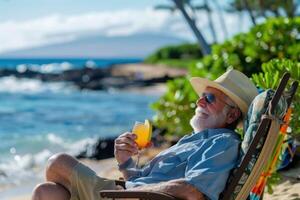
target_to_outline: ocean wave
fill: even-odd
[[[53,133],[49,133],[48,135],[47,133],[47,138],[50,143],[56,144],[63,145],[64,143],[62,138],[58,136]]]
[[[96,144],[97,140],[98,139],[92,138],[87,138],[80,140],[68,146],[68,150],[69,154],[74,155],[78,155],[81,151],[85,150],[89,151],[93,151],[93,146]]]
[[[16,66],[16,70],[21,73],[26,71],[28,69],[34,71],[36,71],[42,73],[60,73],[66,70],[69,70],[73,68],[74,66],[69,62],[60,62],[62,63],[58,63],[40,64],[42,65],[36,64],[20,64]]]
[[[57,92],[74,90],[75,87],[69,84],[63,82],[49,83],[42,82],[41,80],[32,79],[24,78],[17,78],[14,76],[8,76],[10,77],[6,77],[0,78],[0,92],[17,93],[30,93],[51,92]]]
[[[49,143],[49,145],[53,145],[57,147],[56,149],[63,149],[64,151],[65,152],[73,156],[77,155],[83,150],[92,148],[95,144],[97,140],[98,139],[89,137],[78,140],[74,142],[75,141],[67,141],[62,138],[54,133],[48,133],[46,136],[46,138]]]
[[[6,161],[2,161],[0,164],[0,186],[18,185],[22,183],[26,182],[29,180],[34,180],[39,179],[43,176],[42,173],[44,167],[48,158],[52,154],[49,150],[45,150],[35,155],[30,154],[20,155],[15,155],[10,159]]]
[[[49,158],[56,153],[63,152],[73,156],[77,155],[81,151],[85,149],[94,145],[97,140],[94,138],[89,138],[89,137],[77,140],[72,142],[66,141],[61,137],[54,133],[50,133],[46,135],[46,140],[50,149],[44,149],[34,154],[28,153],[21,155],[21,152],[16,153],[16,150],[12,149],[10,151],[10,156],[4,160],[0,161],[0,189],[10,186],[16,186],[28,182],[28,180],[41,180],[44,175],[44,171]]]

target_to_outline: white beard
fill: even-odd
[[[218,115],[214,115],[210,114],[200,107],[198,107],[195,111],[195,115],[191,118],[190,123],[195,133],[196,133],[208,128],[220,128],[225,124],[228,111],[228,109],[223,109]]]

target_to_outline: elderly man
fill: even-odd
[[[177,144],[162,152],[142,168],[140,169],[135,168],[135,163],[130,157],[138,153],[138,148],[135,142],[136,135],[129,132],[124,133],[115,140],[115,157],[119,165],[119,169],[123,174],[126,181],[126,189],[128,189],[163,192],[182,199],[218,199],[220,194],[225,186],[230,170],[235,167],[237,163],[240,140],[234,130],[246,114],[248,107],[253,99],[257,94],[256,88],[253,84],[245,75],[238,71],[234,70],[229,70],[213,82],[203,78],[192,78],[191,83],[198,95],[197,106],[195,113],[190,122],[194,132],[182,138]],[[102,178],[96,175],[96,173],[69,155],[63,154],[59,154],[50,158],[48,166],[46,170],[46,178],[47,182],[39,185],[33,191],[33,200],[65,200],[69,199],[74,200],[92,200],[101,199],[99,192],[104,189],[117,189],[115,181]]]

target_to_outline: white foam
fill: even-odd
[[[76,155],[80,153],[81,151],[86,149],[87,151],[91,151],[92,149],[92,145],[93,147],[97,140],[96,138],[87,138],[80,140],[68,146],[68,153],[72,155]]]
[[[92,60],[88,60],[87,62],[86,60],[85,66],[88,68],[96,68],[97,66],[97,64]]]
[[[27,181],[32,179],[33,178],[37,175],[34,171],[33,169],[37,169],[38,165],[37,167],[33,154],[26,154],[22,156],[20,155],[14,155],[13,158],[6,162],[4,162],[0,163],[0,170],[2,175],[0,175],[0,185],[17,185],[27,180]]]
[[[48,83],[43,82],[39,80],[34,79],[22,78],[17,78],[14,76],[8,76],[10,77],[6,77],[0,78],[0,92],[19,93],[32,93],[49,92],[68,91],[71,89],[75,89],[72,86],[62,82]]]
[[[64,140],[63,138],[59,136],[54,133],[48,133],[46,137],[46,138],[50,144],[55,146],[57,150],[66,152],[71,155],[76,155],[82,151],[83,150],[88,149],[92,149],[91,147],[94,145],[97,140],[97,139],[88,137],[74,142],[69,140],[69,141]]]
[[[52,153],[50,150],[46,149],[44,149],[44,150],[36,154],[34,158],[36,164],[39,165],[44,165],[49,158],[51,157]]]
[[[12,158],[5,161],[0,162],[0,186],[4,187],[16,185],[19,185],[23,183],[27,183],[29,179],[31,181],[42,179],[44,171],[47,161],[53,153],[49,149],[45,149],[40,152],[34,155],[30,154],[20,155],[13,155]]]
[[[44,73],[60,73],[63,71],[68,70],[73,68],[73,66],[71,63],[67,62],[63,62],[59,63],[52,63],[39,65],[37,64],[21,64],[16,67],[16,70],[19,72],[24,72],[28,69],[30,70],[39,72]]]
[[[61,150],[69,154],[74,156],[79,154],[81,151],[85,150],[89,151],[86,153],[91,153],[93,152],[88,152],[93,150],[93,147],[97,141],[97,139],[96,137],[92,138],[93,137],[87,137],[74,142],[75,141],[67,141],[62,138],[54,133],[48,133],[46,137],[46,138],[49,142],[51,144],[56,146],[56,150]]]
[[[47,161],[50,157],[56,153],[65,152],[73,156],[77,155],[77,154],[86,149],[91,151],[96,141],[96,138],[84,138],[80,140],[76,141],[67,141],[63,138],[59,136],[54,133],[49,133],[46,135],[46,139],[49,143],[49,149],[44,149],[34,154],[29,154],[29,153],[22,155],[14,149],[11,149],[11,151],[15,152],[10,154],[10,158],[0,161],[0,187],[14,186],[22,184],[28,182],[28,180],[40,180],[44,176],[44,172]]]
[[[55,144],[64,145],[64,142],[62,138],[58,136],[53,133],[49,133],[48,135],[47,133],[47,138],[49,142]]]

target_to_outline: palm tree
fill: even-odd
[[[247,0],[232,0],[231,4],[232,8],[238,11],[242,11],[245,10],[248,12],[253,23],[254,25],[258,24],[256,22],[257,18],[262,17],[266,19],[266,18],[271,17],[288,17],[292,18],[298,15],[299,15],[299,10],[298,8],[299,4],[299,0]]]
[[[200,30],[198,29],[196,25],[195,18],[191,17],[186,10],[186,7],[184,6],[188,6],[189,8],[193,8],[192,7],[190,3],[190,0],[172,0],[174,4],[175,5],[160,5],[155,7],[158,9],[167,9],[173,12],[176,10],[179,10],[185,19],[192,30],[198,42],[203,55],[207,55],[210,54],[211,50],[210,47],[204,37]]]
[[[210,8],[207,0],[204,0],[204,3],[201,5],[197,5],[190,7],[194,10],[204,10],[207,14],[209,26],[213,39],[213,43],[216,43],[217,42],[217,38],[215,30],[213,24],[212,16],[211,12],[211,8]]]
[[[228,33],[227,28],[225,23],[225,19],[222,13],[222,9],[221,8],[216,0],[211,1],[214,3],[218,11],[218,13],[217,11],[218,16],[222,29],[224,33],[224,38],[227,39],[228,37]]]

